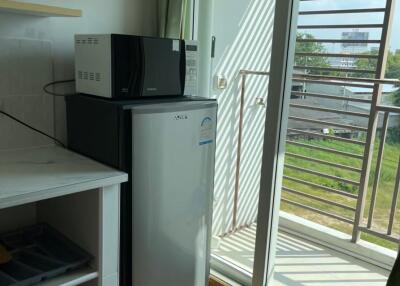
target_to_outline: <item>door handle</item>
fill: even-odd
[[[262,97],[257,97],[256,100],[256,105],[260,107],[261,108],[266,108],[266,103],[265,105],[264,98]]]

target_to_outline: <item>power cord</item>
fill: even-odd
[[[0,110],[0,114],[2,114],[13,120],[26,127],[48,138],[52,140],[61,147],[66,148],[66,146],[59,140],[52,136],[47,134],[32,126],[24,122],[10,114],[4,111]],[[55,96],[65,97],[66,96],[75,95],[73,94],[63,94],[55,93],[51,91],[48,90],[48,88],[54,85],[67,83],[74,82],[75,82],[75,79],[69,79],[67,80],[63,80],[50,82],[43,86],[43,91],[48,94]]]
[[[70,83],[75,82],[75,79],[69,79],[67,80],[63,80],[55,81],[48,83],[47,84],[43,86],[43,91],[48,94],[55,96],[63,97],[73,95],[75,95],[75,93],[67,94],[61,94],[53,92],[47,89],[50,89],[48,88],[54,85],[61,84]]]
[[[0,109],[0,114],[2,114],[6,116],[24,126],[46,137],[51,139],[57,144],[64,148],[66,148],[66,146],[59,140],[54,137],[47,134],[29,125],[15,117],[1,110]]]

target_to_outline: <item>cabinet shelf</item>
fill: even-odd
[[[17,1],[11,0],[0,0],[0,12],[15,13],[31,15],[45,17],[82,17],[82,11],[78,9],[73,9],[55,6],[46,5],[24,2]]]
[[[86,268],[85,268],[66,273],[57,277],[52,278],[45,281],[43,281],[37,284],[37,286],[67,286],[79,285],[92,280],[98,277],[98,272],[89,267],[88,267]]]

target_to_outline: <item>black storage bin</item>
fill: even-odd
[[[51,278],[86,265],[93,257],[53,228],[46,224],[39,224],[12,232],[0,234],[0,244],[5,246],[12,256],[12,260],[5,264],[0,265],[0,286],[26,286],[35,284],[43,280]]]

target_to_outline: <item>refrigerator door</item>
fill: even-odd
[[[134,107],[132,111],[132,141],[133,167],[132,173],[133,191],[133,264],[132,277],[134,286],[153,286],[164,285],[185,286],[189,285],[200,286],[208,286],[210,244],[212,209],[216,121],[217,106],[215,102],[182,102],[158,104]]]

